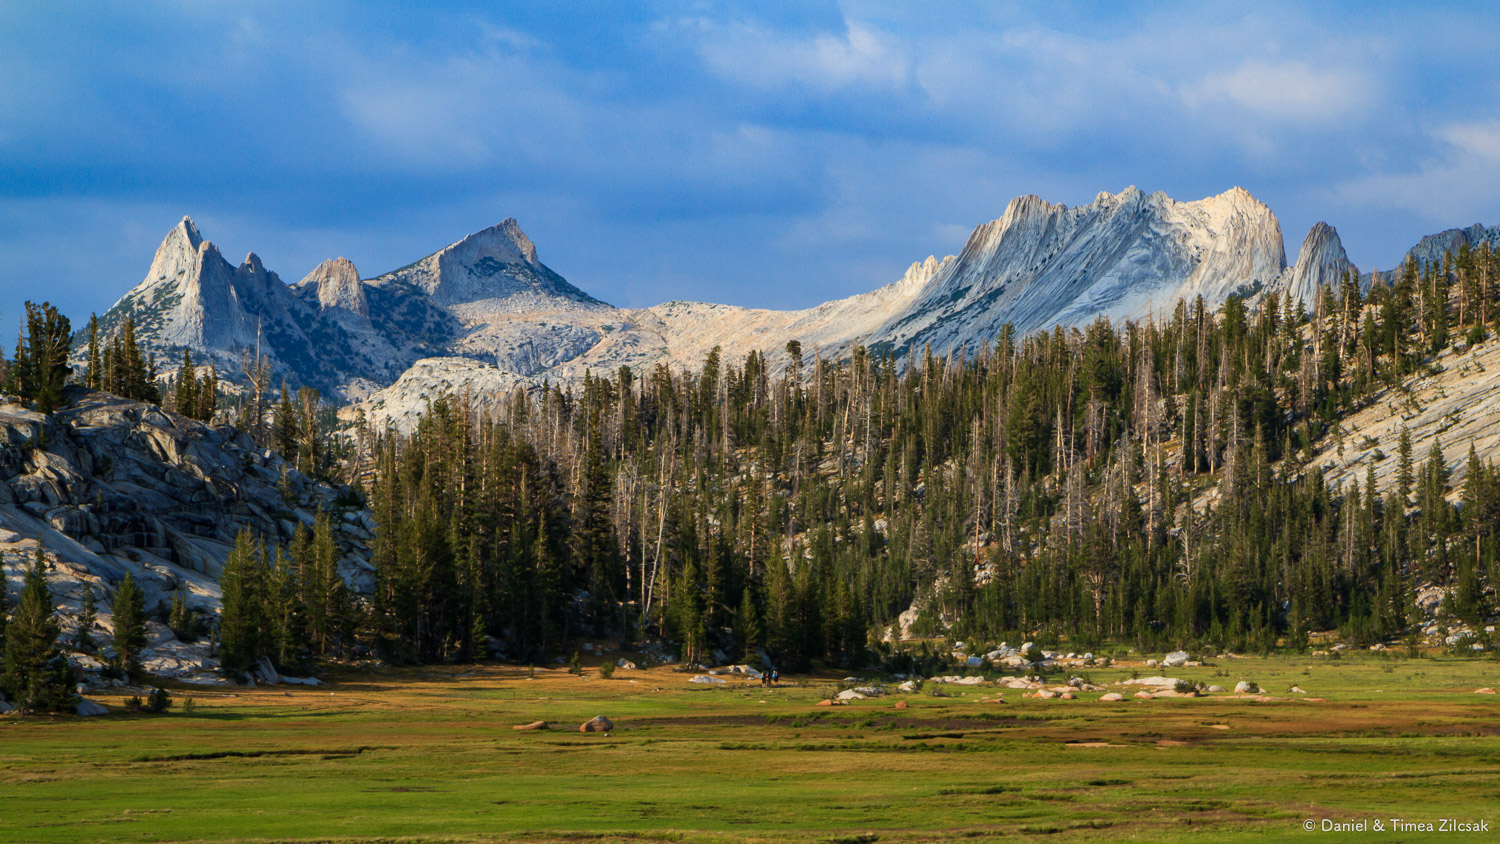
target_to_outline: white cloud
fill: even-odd
[[[1336,189],[1335,194],[1352,205],[1375,204],[1417,212],[1446,226],[1496,213],[1496,197],[1500,195],[1500,119],[1480,122],[1454,122],[1442,126],[1429,133],[1436,146],[1412,168],[1400,171],[1373,173],[1347,181]]]
[[[1187,85],[1182,92],[1183,102],[1192,109],[1226,105],[1277,122],[1333,123],[1363,111],[1372,100],[1372,83],[1364,73],[1352,67],[1314,67],[1302,61],[1269,62],[1262,59],[1248,59],[1229,72],[1210,75],[1199,82]]]
[[[697,39],[697,51],[711,71],[720,76],[758,89],[805,88],[823,94],[849,89],[885,91],[903,89],[909,81],[909,61],[903,44],[896,37],[847,19],[843,32],[796,35],[744,23],[723,25],[699,19],[689,25],[690,34]]]

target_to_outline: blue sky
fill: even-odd
[[[160,238],[185,213],[233,260],[252,250],[289,282],[336,254],[350,257],[368,278],[514,215],[550,266],[599,298],[630,307],[683,298],[775,307],[800,307],[890,283],[914,260],[957,251],[973,226],[999,216],[1012,196],[1029,193],[1072,205],[1131,184],[1191,200],[1243,185],[1280,215],[1290,260],[1312,222],[1332,222],[1358,265],[1389,268],[1421,234],[1476,222],[1500,224],[1500,16],[1496,5],[995,3],[450,3],[431,11],[413,3],[0,3],[0,324],[12,324],[26,299],[51,299],[77,320],[104,309],[144,276]]]

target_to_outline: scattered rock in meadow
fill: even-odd
[[[1473,693],[1480,694],[1488,694],[1492,695],[1497,693],[1493,688],[1486,687],[1478,689]]]
[[[610,732],[614,727],[613,722],[607,717],[600,715],[583,723],[578,730],[581,732]]]
[[[1125,698],[1119,693],[1111,692],[1103,695],[1098,699],[1102,702],[1116,702],[1121,701]]]
[[[547,722],[538,720],[527,724],[513,726],[513,730],[520,731],[540,731],[549,729]]]
[[[1176,651],[1166,655],[1160,663],[1162,667],[1172,668],[1182,666],[1189,661],[1190,655],[1184,651]]]
[[[79,716],[97,716],[109,714],[109,710],[102,705],[94,701],[86,699],[80,699],[75,711]]]
[[[1153,677],[1138,678],[1121,681],[1120,685],[1136,685],[1169,689],[1173,688],[1181,681],[1177,678],[1166,677],[1162,676],[1151,676]]]
[[[1211,685],[1207,687],[1206,691],[1210,693],[1223,693],[1227,691],[1224,687],[1217,685]]]
[[[908,704],[906,700],[901,700],[896,702],[893,708],[900,710],[904,710],[908,708]]]
[[[1133,697],[1144,700],[1151,700],[1156,697],[1153,693],[1142,691],[1134,693]]]
[[[619,668],[627,670],[637,670],[637,664],[622,657],[617,660],[616,665]]]
[[[696,675],[689,680],[689,682],[699,684],[727,684],[727,681],[719,677],[707,675]]]
[[[1257,694],[1261,691],[1258,685],[1252,682],[1242,680],[1235,685],[1234,692],[1238,694]]]
[[[841,701],[856,700],[860,700],[867,699],[865,695],[853,689],[847,689],[839,692],[836,696],[836,699]]]

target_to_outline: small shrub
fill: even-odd
[[[606,660],[606,661],[602,663],[599,669],[599,676],[603,679],[612,679],[616,667],[615,663]]]
[[[145,707],[147,712],[159,714],[167,711],[172,705],[172,700],[169,693],[164,688],[156,687],[148,696]]]
[[[579,653],[575,650],[569,664],[569,673],[575,675],[581,676],[583,674],[581,660]]]
[[[140,697],[136,696],[131,696],[124,701],[125,709],[129,712],[138,712],[143,711],[145,705]]]
[[[536,670],[534,664],[528,664],[528,679],[535,679],[536,675]]]
[[[192,715],[196,710],[195,700],[191,697],[189,697],[184,699],[182,707],[182,713]]]

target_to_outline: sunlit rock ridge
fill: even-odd
[[[251,254],[237,267],[227,262],[187,217],[167,234],[145,279],[118,302],[102,319],[107,332],[117,331],[126,313],[133,316],[139,341],[170,369],[187,347],[199,362],[213,362],[227,381],[242,380],[243,360],[260,353],[278,381],[315,386],[337,401],[363,402],[373,421],[405,426],[439,395],[468,391],[481,407],[514,389],[578,381],[586,374],[666,365],[695,369],[715,346],[731,361],[753,350],[766,353],[773,369],[784,363],[787,342],[797,340],[807,354],[842,359],[858,344],[905,361],[930,349],[940,356],[992,342],[1008,323],[1020,335],[1058,326],[1082,326],[1102,316],[1115,320],[1168,318],[1179,300],[1201,299],[1214,309],[1234,294],[1254,299],[1276,290],[1311,304],[1320,287],[1337,283],[1351,267],[1334,227],[1318,222],[1307,235],[1294,263],[1288,266],[1280,224],[1272,210],[1241,188],[1189,203],[1130,187],[1074,208],[1026,195],[1010,201],[1001,217],[975,228],[959,255],[915,261],[901,278],[874,291],[796,311],[677,301],[643,309],[619,308],[600,301],[548,268],[514,218],[475,233],[390,273],[367,279],[344,257],[328,260],[289,286]],[[1476,227],[1423,239],[1431,253],[1486,237],[1492,230]]]

